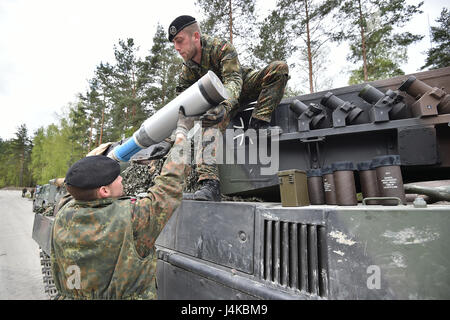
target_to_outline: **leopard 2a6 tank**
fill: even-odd
[[[224,137],[222,162],[219,166],[222,196],[222,202],[207,202],[183,200],[156,241],[158,299],[326,299],[330,300],[357,299],[450,299],[450,235],[450,206],[448,201],[450,178],[450,119],[441,90],[450,92],[450,67],[284,99],[272,115],[272,124],[282,129],[268,136],[247,130],[253,104],[241,106],[240,111],[232,120]],[[37,216],[32,236],[48,254],[53,217]],[[294,206],[287,206],[279,190],[296,190],[288,195]],[[322,194],[308,205],[302,196],[307,191],[310,198]],[[314,177],[314,189],[304,182]],[[425,87],[419,95],[413,96],[407,92],[415,92]],[[334,202],[324,195],[334,194]],[[125,184],[132,185],[134,177]]]
[[[225,161],[219,166],[222,192],[228,197],[261,197],[265,202],[238,202],[234,201],[210,202],[184,201],[179,209],[175,212],[156,242],[158,259],[157,272],[159,299],[450,299],[450,201],[450,115],[442,105],[450,90],[450,67],[284,99],[272,115],[272,125],[281,127],[282,133],[267,141],[249,133],[247,127],[253,105],[244,106],[228,127],[234,134],[224,135],[224,152],[233,163]],[[291,184],[295,192],[306,192],[307,185],[294,174],[283,182],[278,172],[314,172],[310,177],[321,178],[326,193],[338,193],[357,198],[357,204],[337,200],[328,205],[322,195],[322,203],[313,205],[283,206],[280,183]],[[412,81],[426,82],[425,92],[411,97]],[[332,184],[321,176],[321,171],[338,181]],[[318,192],[317,184],[308,192]],[[421,97],[426,94],[431,95],[425,102]],[[259,157],[254,161],[255,150]]]

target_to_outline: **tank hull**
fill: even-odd
[[[450,241],[447,230],[450,226],[450,206],[431,205],[426,208],[416,208],[412,206],[358,206],[348,207],[330,206],[282,207],[277,203],[204,203],[184,200],[182,205],[174,214],[156,242],[158,255],[157,274],[159,299],[317,299],[344,300],[389,299],[450,299],[450,293]]]

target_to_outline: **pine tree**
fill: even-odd
[[[6,170],[5,161],[4,159],[7,152],[7,142],[0,138],[0,188],[6,186],[6,181],[5,176]]]
[[[279,60],[286,61],[291,55],[296,48],[293,44],[292,39],[286,30],[287,28],[287,18],[280,15],[279,9],[272,11],[270,15],[264,19],[260,26],[259,37],[259,43],[254,47],[253,52],[254,56],[266,64],[272,61]]]
[[[44,160],[44,153],[45,135],[45,131],[44,127],[41,127],[35,131],[33,139],[33,146],[31,154],[31,173],[33,177],[33,180],[40,184],[46,183],[43,176],[44,174],[45,163]]]
[[[200,24],[202,32],[212,36],[220,37],[229,40],[237,48],[241,62],[245,61],[248,65],[253,62],[249,53],[255,38],[255,29],[257,18],[255,10],[255,4],[256,0],[198,0],[194,3],[201,11],[204,17]]]
[[[439,25],[435,27],[431,27],[431,37],[434,44],[433,48],[429,49],[427,52],[427,58],[425,62],[425,65],[421,67],[422,70],[426,68],[434,69],[446,67],[450,66],[450,12],[447,8],[443,8],[441,12],[440,17],[435,21],[439,23]]]
[[[93,107],[91,117],[92,122],[91,127],[96,129],[96,147],[103,143],[105,141],[109,141],[108,137],[112,134],[111,129],[108,125],[107,119],[108,119],[111,112],[112,106],[111,98],[114,85],[113,84],[113,67],[108,63],[100,63],[95,70],[95,76],[92,80],[90,86],[91,94],[90,99],[90,103]]]
[[[158,24],[156,33],[153,38],[153,45],[148,56],[145,59],[147,68],[146,73],[149,81],[149,85],[146,91],[146,101],[155,111],[160,109],[173,99],[175,98],[176,94],[177,77],[183,61],[174,50],[172,44],[166,40],[166,33],[162,25]]]
[[[98,80],[95,78],[89,80],[89,87],[84,96],[81,92],[78,96],[79,103],[83,104],[86,110],[86,116],[89,123],[89,129],[87,133],[88,145],[88,151],[94,146],[95,147],[101,143],[103,132],[103,125],[102,121],[104,112],[104,109],[101,103],[100,96],[98,89]]]
[[[18,128],[17,132],[15,133],[16,137],[12,141],[12,146],[13,158],[16,159],[16,169],[15,171],[18,177],[18,181],[15,185],[25,186],[24,181],[27,181],[27,179],[24,179],[24,175],[27,174],[27,169],[29,161],[30,156],[31,148],[32,147],[30,138],[28,136],[28,130],[25,124],[21,124]]]
[[[75,158],[72,153],[72,145],[69,138],[71,133],[67,120],[63,118],[60,122],[60,125],[52,124],[46,128],[44,138],[42,142],[42,155],[41,159],[43,168],[42,172],[41,179],[38,183],[43,184],[47,183],[51,179],[62,177],[64,177],[68,169],[78,158]]]
[[[96,68],[94,77],[88,81],[89,88],[84,95],[82,94],[79,95],[79,100],[83,103],[86,108],[86,115],[89,119],[90,123],[88,137],[89,135],[88,149],[90,150],[108,140],[112,133],[108,122],[110,113],[112,108],[112,104],[111,100],[113,88],[113,66],[108,63],[101,62]]]
[[[119,46],[114,46],[114,53],[116,61],[113,67],[111,96],[112,108],[112,139],[117,140],[130,136],[133,132],[139,128],[143,121],[147,118],[149,111],[144,102],[145,89],[148,78],[144,71],[149,69],[145,65],[146,63],[137,57],[137,52],[139,48],[136,47],[133,39],[129,38],[125,41],[119,39]]]
[[[13,145],[12,140],[2,140],[0,137],[0,187],[10,186],[13,185],[17,185],[16,167],[17,159],[13,155]]]
[[[409,32],[396,33],[394,28],[403,26],[416,14],[421,13],[422,2],[417,5],[407,5],[405,0],[328,0],[327,4],[335,5],[338,10],[333,19],[339,23],[335,26],[338,32],[331,32],[334,40],[340,42],[349,41],[351,51],[347,59],[354,63],[363,62],[361,67],[353,71],[350,84],[358,83],[364,81],[371,81],[404,73],[398,65],[407,61],[406,48],[411,44],[423,38],[423,36],[413,34]]]
[[[88,132],[90,128],[90,122],[87,116],[87,109],[81,101],[69,107],[69,115],[68,120],[69,120],[66,124],[68,136],[67,137],[70,142],[71,148],[69,163],[73,163],[78,160],[82,158],[89,150],[89,139]]]
[[[323,70],[327,65],[319,63],[324,60],[325,54],[324,45],[329,39],[322,27],[324,19],[331,10],[331,6],[326,8],[316,1],[308,0],[277,0],[276,9],[265,19],[261,25],[259,36],[260,42],[255,48],[254,52],[255,56],[267,62],[277,59],[286,61],[290,58],[295,58],[295,63],[290,63],[291,74],[302,74],[305,69],[307,73],[306,80],[309,84],[310,93],[315,91],[315,84],[320,85],[318,81],[318,72],[323,76]],[[300,66],[299,70],[294,71],[297,66]],[[300,53],[300,58],[297,58],[297,53]]]
[[[227,38],[232,44],[234,36],[243,37],[247,37],[250,26],[256,21],[254,16],[255,8],[255,0],[197,0],[195,4],[200,8],[206,17],[201,25],[204,32]]]

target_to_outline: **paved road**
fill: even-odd
[[[32,202],[30,199],[21,197],[21,191],[5,190],[0,190],[0,299],[6,300],[25,299],[47,299],[42,280],[41,268],[39,254],[39,247],[36,242],[32,239],[32,231],[34,216],[32,209]]]

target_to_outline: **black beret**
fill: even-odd
[[[65,179],[66,184],[83,189],[93,189],[111,184],[120,174],[120,166],[118,162],[104,155],[97,155],[83,158],[72,165],[67,172]]]
[[[168,38],[171,43],[173,39],[181,30],[182,30],[186,27],[196,22],[195,18],[191,16],[187,15],[183,15],[178,17],[170,24],[168,31]]]

